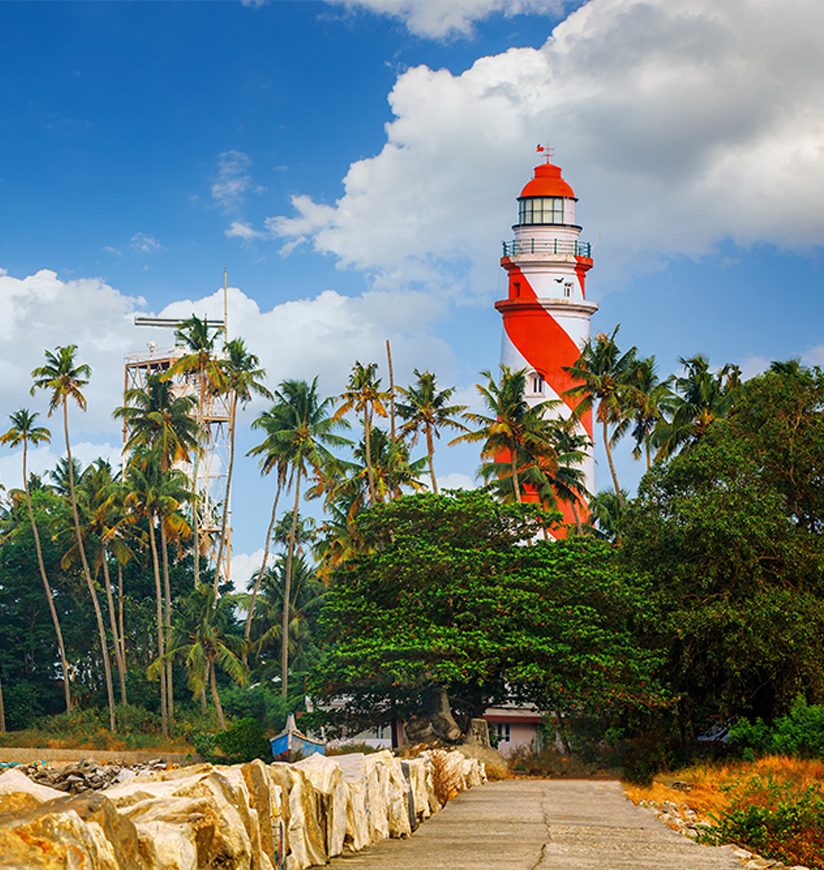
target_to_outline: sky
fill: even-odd
[[[172,335],[134,327],[134,314],[221,316],[223,268],[229,269],[229,336],[242,336],[261,359],[271,381],[317,375],[324,395],[340,392],[354,359],[384,363],[384,341],[391,339],[398,383],[409,383],[413,368],[430,369],[464,401],[473,403],[480,370],[497,366],[502,324],[492,304],[506,292],[499,249],[516,219],[516,198],[536,162],[535,143],[548,141],[579,199],[578,216],[595,257],[587,294],[601,305],[592,332],[619,330],[619,342],[655,356],[662,375],[677,370],[679,357],[704,353],[718,366],[731,361],[753,376],[777,358],[824,364],[824,40],[824,5],[815,0],[373,0],[246,2],[1,3],[0,26],[6,48],[0,57],[0,418],[23,406],[46,414],[45,396],[29,396],[30,374],[48,348],[73,342],[93,369],[87,413],[72,411],[71,428],[80,460],[119,456],[119,433],[110,411],[122,401],[123,357]],[[273,488],[249,458],[237,470],[233,517],[236,578],[247,575],[260,556]],[[473,448],[441,444],[435,460],[443,484],[471,486],[478,462]],[[632,489],[643,471],[625,444],[617,458],[622,483]],[[0,484],[20,485],[20,456],[7,450],[0,458]],[[249,423],[266,405],[255,401],[241,415],[239,453],[256,443]],[[54,444],[31,455],[34,471],[49,467],[61,453],[58,428]],[[599,487],[609,484],[602,449],[597,445]]]

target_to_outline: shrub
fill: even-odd
[[[221,690],[222,704],[227,717],[236,718],[255,718],[263,728],[279,732],[284,728],[291,701],[283,698],[277,690],[267,685],[259,684],[245,688],[233,685]]]
[[[779,782],[770,777],[755,776],[737,791],[730,804],[717,819],[718,826],[713,837],[720,842],[740,842],[766,857],[792,865],[802,864],[811,867],[824,867],[824,793],[820,784],[810,784],[800,791],[793,783]]]
[[[257,758],[268,762],[272,760],[271,746],[264,733],[261,725],[255,718],[246,717],[237,720],[229,727],[214,736],[214,743],[226,756],[225,760],[231,763],[245,763]]]
[[[795,699],[788,714],[776,719],[772,727],[765,724],[760,718],[752,722],[744,720],[738,722],[729,730],[729,742],[743,757],[748,758],[769,754],[785,755],[803,758],[824,758],[824,705],[808,705],[803,697],[799,696]]]

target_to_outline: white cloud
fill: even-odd
[[[102,248],[104,252],[116,257],[120,257],[122,255],[122,251],[115,247],[110,245],[107,245]]]
[[[477,484],[472,477],[466,474],[458,472],[453,472],[445,475],[437,476],[439,490],[456,489],[473,489],[477,488]]]
[[[454,36],[467,36],[472,34],[474,23],[497,13],[510,17],[522,13],[545,14],[557,13],[563,6],[563,0],[439,0],[361,0],[330,0],[334,3],[342,4],[351,10],[360,9],[400,19],[413,34],[438,39]]]
[[[131,238],[129,243],[131,248],[140,252],[147,253],[154,253],[163,249],[159,240],[153,235],[141,232],[137,232]]]
[[[763,356],[757,355],[746,355],[739,363],[743,380],[747,380],[761,374],[769,368],[770,364],[770,360]]]
[[[230,150],[220,154],[218,160],[217,177],[211,187],[211,194],[216,203],[225,211],[230,211],[237,208],[242,202],[245,194],[251,188],[252,180],[249,170],[251,166],[251,159],[244,153],[237,150]]]
[[[743,245],[764,241],[791,248],[817,245],[824,236],[824,212],[819,208],[824,180],[824,47],[818,35],[824,25],[824,4],[810,0],[775,5],[742,0],[593,0],[561,22],[541,49],[522,48],[480,59],[461,75],[420,66],[400,74],[388,98],[395,118],[387,127],[387,142],[378,155],[352,163],[343,181],[344,194],[333,206],[302,195],[293,196],[293,215],[269,217],[265,226],[289,245],[310,241],[316,251],[335,255],[342,264],[374,272],[380,286],[415,281],[436,284],[462,273],[466,289],[482,287],[485,300],[500,287],[495,254],[514,217],[515,197],[529,175],[534,143],[551,136],[561,165],[580,198],[579,213],[588,238],[597,238],[593,291],[628,274],[656,268],[675,255],[699,256],[728,237]]]
[[[134,327],[134,314],[145,311],[145,300],[126,295],[99,279],[61,280],[54,271],[44,270],[20,279],[0,272],[0,366],[0,425],[16,408],[27,407],[46,415],[46,395],[29,396],[32,369],[43,363],[43,350],[70,343],[78,344],[77,360],[92,365],[92,377],[85,391],[88,401],[87,413],[71,408],[70,424],[74,438],[119,443],[119,428],[110,413],[122,402],[124,358],[154,340],[161,348],[172,343],[171,331]],[[456,365],[449,345],[431,334],[431,326],[445,311],[422,293],[372,291],[351,298],[328,289],[313,297],[284,302],[265,310],[238,288],[229,288],[229,323],[231,335],[242,335],[267,370],[270,384],[286,378],[309,378],[319,375],[321,389],[328,394],[340,392],[355,358],[383,361],[385,338],[391,338],[398,381],[405,382],[414,366],[428,365],[446,376]],[[185,318],[194,313],[222,317],[222,288],[205,297],[175,301],[158,314]]]
[[[65,456],[63,433],[59,420],[50,420],[44,416],[36,421],[52,430],[52,444],[29,449],[28,460],[28,468],[30,473],[42,475],[55,468],[57,461]],[[99,458],[107,460],[115,472],[120,469],[121,455],[120,445],[104,442],[81,441],[72,444],[73,457],[84,467]],[[22,487],[22,467],[21,448],[13,451],[4,450],[0,457],[0,483],[8,489]],[[6,431],[8,422],[6,417],[0,423],[0,431]]]
[[[239,238],[244,242],[250,242],[256,239],[266,238],[267,234],[254,229],[251,225],[245,222],[236,220],[232,222],[230,226],[225,230],[224,235],[230,238]]]
[[[824,344],[820,344],[807,349],[802,356],[802,362],[808,365],[814,365],[824,367]]]
[[[231,559],[231,580],[236,592],[246,592],[248,581],[259,571],[263,555],[263,547],[251,553],[233,553]],[[271,566],[274,562],[274,554],[270,552],[267,565]]]

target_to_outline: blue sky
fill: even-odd
[[[272,381],[319,374],[325,391],[339,391],[354,357],[380,360],[384,338],[392,338],[401,383],[415,367],[430,367],[469,400],[479,370],[497,365],[501,324],[492,304],[504,291],[498,246],[515,220],[515,198],[535,163],[535,142],[549,140],[578,197],[585,238],[594,241],[596,263],[587,290],[602,305],[592,328],[606,331],[621,322],[620,336],[672,372],[679,356],[704,352],[716,363],[737,362],[751,375],[777,357],[824,363],[821,242],[824,237],[824,50],[820,43],[824,6],[799,0],[777,7],[754,0],[592,0],[584,5],[545,0],[353,0],[346,3],[0,3],[0,30],[9,49],[0,58],[0,234],[0,414],[44,402],[28,398],[28,373],[48,346],[75,341],[95,369],[88,414],[72,418],[82,458],[116,451],[117,431],[109,415],[121,389],[123,356],[157,337],[130,325],[135,312],[218,313],[223,265],[229,267],[233,326],[262,358]],[[252,558],[265,529],[269,490],[248,459],[239,469],[234,526],[237,551]],[[477,458],[466,448],[440,451],[436,465],[449,483],[469,482]],[[0,481],[17,485],[19,457],[0,458]],[[641,467],[622,454],[619,471],[628,485],[637,481]],[[33,458],[45,466],[60,453],[57,445]],[[243,427],[241,447],[254,444],[254,435]]]

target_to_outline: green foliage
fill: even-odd
[[[231,726],[215,735],[214,740],[215,746],[223,752],[228,763],[245,763],[257,758],[268,762],[272,760],[271,746],[265,735],[261,725],[255,718],[247,717],[236,720]]]
[[[824,867],[824,789],[819,782],[802,788],[791,782],[778,782],[769,777],[755,776],[737,789],[731,802],[717,820],[717,828],[712,833],[712,838],[719,843],[735,842],[747,846],[767,858],[777,860],[789,865],[802,865],[814,868]]]
[[[738,388],[730,417],[711,423],[702,437],[665,465],[656,466],[642,481],[638,498],[628,506],[623,549],[630,569],[651,576],[662,618],[656,629],[660,642],[670,649],[667,677],[683,700],[682,716],[697,729],[714,714],[723,718],[760,715],[768,721],[788,710],[794,697],[802,690],[812,702],[824,702],[824,545],[820,471],[824,456],[824,375],[803,370],[793,373],[770,372]]]
[[[762,719],[758,717],[753,723],[743,719],[730,729],[729,740],[732,746],[742,753],[753,755],[777,754],[805,758],[824,758],[824,705],[808,705],[803,696],[798,696],[787,714],[776,719],[772,727],[766,725]]]
[[[505,683],[542,709],[570,711],[592,707],[658,706],[668,701],[653,673],[661,656],[637,643],[634,630],[653,615],[645,603],[648,589],[620,570],[608,545],[585,539],[522,546],[539,535],[542,514],[532,505],[497,503],[484,493],[476,491],[443,496],[423,495],[406,497],[370,510],[359,518],[359,531],[368,550],[341,566],[322,614],[322,628],[331,640],[309,686],[320,697],[346,696],[346,713],[357,718],[358,724],[387,722],[394,712],[420,711],[421,697],[432,685],[468,695],[474,686],[475,705],[482,710],[490,698],[503,693]]]
[[[221,693],[224,710],[229,717],[234,718],[246,717],[254,719],[266,730],[277,732],[283,730],[290,707],[287,700],[283,698],[277,690],[265,685],[257,685],[246,688],[233,685],[225,688]]]

